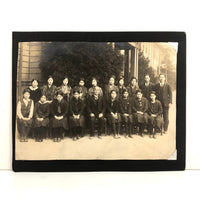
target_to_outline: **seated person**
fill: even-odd
[[[106,115],[107,117],[109,126],[112,127],[114,135],[115,140],[116,139],[120,138],[119,135],[120,131],[121,119],[119,112],[120,114],[120,107],[119,100],[117,98],[117,94],[115,90],[112,90],[110,96],[111,97],[107,99],[106,111],[107,115]],[[116,124],[117,126],[117,131],[116,128]]]
[[[105,126],[106,118],[104,117],[105,115],[105,104],[104,100],[102,96],[99,96],[99,90],[94,90],[94,95],[88,98],[87,105],[87,109],[89,114],[90,120],[91,130],[90,137],[94,136],[94,130],[95,122],[98,121],[98,138],[101,138],[101,134],[103,133],[103,130]]]
[[[143,95],[141,90],[137,90],[136,93],[136,98],[133,98],[132,101],[132,106],[133,118],[136,123],[139,127],[139,133],[143,138],[143,134],[145,125],[147,125],[148,119],[147,111],[148,109],[148,102],[146,98],[141,95]]]
[[[92,86],[93,87],[89,88],[88,93],[89,96],[92,96],[94,94],[94,90],[97,90],[95,89],[99,90],[99,96],[103,96],[103,93],[102,88],[97,85],[98,82],[96,78],[93,77],[92,80]]]
[[[39,101],[36,103],[34,111],[34,124],[35,140],[39,142],[42,142],[44,137],[46,137],[47,127],[49,127],[49,103],[47,103],[45,95],[42,95]]]
[[[126,138],[127,136],[131,138],[132,138],[131,134],[132,120],[131,108],[131,104],[128,92],[126,89],[123,92],[123,96],[120,100],[120,113],[122,122],[126,123],[125,124]]]
[[[51,119],[52,127],[52,133],[53,141],[56,142],[60,142],[63,137],[66,130],[68,130],[68,122],[67,118],[68,110],[68,105],[67,101],[63,99],[63,93],[60,91],[59,90],[56,94],[56,99],[52,102],[51,109],[52,116],[53,118]]]
[[[149,128],[150,138],[152,135],[154,139],[155,137],[155,132],[156,134],[155,130],[153,134],[153,128],[154,127],[160,131],[161,131],[161,127],[163,123],[162,112],[163,114],[162,106],[159,100],[156,99],[156,95],[155,91],[153,91],[150,93],[150,97],[151,101],[150,100],[148,108],[149,120],[148,118],[149,123],[148,130]]]
[[[69,118],[70,127],[72,131],[72,134],[73,140],[79,139],[83,134],[83,129],[85,126],[85,119],[83,113],[84,115],[84,104],[83,100],[80,99],[79,94],[79,90],[74,90],[73,92],[73,96],[70,101],[69,112],[70,117]]]
[[[23,97],[22,101],[19,101],[17,105],[17,126],[19,134],[20,142],[27,142],[28,140],[28,135],[32,126],[32,120],[34,107],[34,103],[33,100],[30,99],[30,91],[29,89],[25,89],[23,93]]]

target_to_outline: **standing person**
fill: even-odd
[[[53,141],[56,142],[60,142],[64,135],[64,133],[67,129],[68,131],[68,122],[67,118],[68,110],[68,105],[67,101],[63,99],[63,95],[61,91],[58,91],[56,94],[56,98],[52,103],[51,107],[52,117],[51,121],[52,123],[52,131]]]
[[[116,91],[118,97],[118,88],[115,84],[115,76],[113,76],[115,75],[111,76],[109,80],[108,85],[106,85],[105,90],[105,97],[107,100],[110,96],[111,91],[114,90]]]
[[[147,98],[150,102],[150,99],[151,101],[150,96],[151,91],[155,90],[154,89],[154,84],[150,82],[150,78],[149,74],[146,74],[144,78],[145,81],[144,84],[141,85],[140,88],[141,89],[143,93],[143,97]]]
[[[136,91],[139,90],[138,81],[137,83],[137,78],[136,77],[132,77],[130,83],[127,88],[129,95],[129,97],[135,98],[136,96]]]
[[[163,110],[164,126],[164,131],[167,132],[169,123],[169,109],[172,103],[172,93],[170,85],[166,83],[165,75],[164,74],[160,74],[159,77],[160,82],[159,83],[155,85],[154,89],[156,93],[157,99],[161,102]]]
[[[123,93],[126,89],[126,87],[124,85],[124,78],[122,77],[119,78],[118,87],[119,95],[119,99],[123,98]],[[128,92],[128,91],[127,90],[127,92]]]
[[[57,91],[61,91],[63,94],[64,101],[65,99],[68,103],[69,102],[71,91],[71,86],[69,84],[69,80],[67,76],[65,76],[63,80],[63,82],[61,86],[57,88]]]
[[[40,88],[38,86],[38,80],[34,79],[32,79],[31,84],[30,88],[29,86],[30,94],[30,99],[32,99],[34,103],[34,105],[39,101],[41,96],[42,96],[42,92]]]
[[[129,91],[125,90],[123,92],[123,96],[120,100],[120,113],[122,122],[126,123],[125,124],[125,129],[126,133],[125,137],[127,137],[127,136],[131,138],[132,138],[131,133],[133,118],[132,120],[131,107],[131,103],[128,92]]]
[[[84,102],[86,100],[88,91],[87,92],[87,88],[85,86],[85,79],[84,78],[80,78],[79,83],[79,85],[77,86],[75,86],[74,90],[79,90],[80,94],[80,100],[81,98]]]
[[[25,89],[23,93],[23,97],[22,101],[19,101],[17,105],[17,124],[20,140],[20,142],[27,142],[28,140],[28,135],[32,126],[32,120],[34,108],[34,104],[33,100],[30,99],[30,91],[29,89]]]
[[[148,102],[146,98],[141,95],[143,95],[141,90],[140,89],[136,91],[136,98],[133,98],[132,101],[132,107],[133,115],[134,119],[139,127],[139,133],[142,138],[143,136],[143,134],[145,125],[147,125],[148,119],[147,111],[148,109]]]
[[[42,90],[42,94],[45,95],[48,103],[52,103],[53,101],[56,97],[56,95],[57,87],[54,85],[53,84],[54,81],[52,76],[49,76],[47,81],[47,85],[44,85]]]
[[[34,111],[34,122],[35,140],[39,142],[42,142],[44,137],[46,136],[47,128],[49,125],[49,103],[47,103],[45,95],[42,95],[39,101],[36,103]]]
[[[90,125],[91,129],[90,138],[94,136],[94,130],[95,122],[98,121],[98,138],[102,139],[101,138],[101,136],[105,127],[106,119],[104,116],[105,116],[105,102],[102,96],[99,96],[99,90],[95,90],[94,93],[94,95],[88,98],[87,106],[88,114],[89,112],[90,121]]]
[[[117,98],[117,94],[115,90],[112,90],[110,96],[111,97],[107,99],[107,117],[109,126],[112,127],[113,132],[114,134],[114,138],[116,139],[120,138],[119,133],[120,133],[121,119],[119,112],[120,114],[120,107],[119,100]],[[117,128],[116,130],[116,126],[117,124]]]
[[[73,140],[79,139],[83,134],[83,129],[85,126],[85,119],[83,114],[84,108],[84,103],[79,97],[79,91],[75,90],[73,92],[73,96],[70,101],[69,112],[70,117],[69,118],[70,127],[72,131],[72,134]]]
[[[94,77],[92,79],[92,86],[90,89],[89,87],[88,94],[90,96],[94,95],[94,91],[97,90],[99,90],[99,95],[102,96],[103,96],[103,93],[102,88],[97,85],[98,83],[97,79]]]
[[[159,132],[161,131],[161,127],[163,123],[162,114],[163,113],[162,106],[159,100],[156,99],[156,95],[155,91],[151,91],[153,92],[150,92],[150,97],[151,101],[149,101],[148,111],[149,117],[148,121],[149,123],[149,127],[148,127],[150,135],[151,138],[151,135],[154,139],[155,137],[155,135],[156,131],[153,132],[153,127],[155,127],[155,131],[157,128]]]

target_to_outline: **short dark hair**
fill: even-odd
[[[152,94],[156,95],[156,92],[155,91],[151,91],[150,94],[151,95]]]
[[[27,88],[25,90],[24,88],[23,94],[27,92],[30,94],[30,90],[31,89]]]
[[[131,77],[130,81],[132,82],[133,79],[135,79],[137,83],[137,78],[135,77]]]
[[[37,81],[38,84],[38,80],[36,79],[32,79],[31,82],[32,83],[35,81]]]
[[[136,95],[138,93],[142,93],[143,94],[142,90],[141,89],[137,89],[139,90],[136,90]]]

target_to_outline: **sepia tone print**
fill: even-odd
[[[17,95],[15,155],[16,160],[71,160],[94,159],[111,160],[122,159],[135,160],[176,159],[176,81],[177,43],[157,42],[106,42],[102,43],[86,42],[20,42],[18,46],[17,81],[16,86]]]

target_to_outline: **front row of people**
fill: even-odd
[[[69,102],[63,99],[63,92],[57,92],[55,100],[51,103],[46,100],[46,96],[42,95],[39,101],[34,105],[33,100],[30,99],[30,92],[27,88],[23,93],[23,100],[18,102],[17,109],[17,124],[20,140],[22,142],[26,142],[31,129],[37,142],[41,142],[44,138],[48,137],[52,138],[55,142],[61,141],[65,134],[71,134],[74,141],[84,136],[85,124],[86,119],[89,119],[90,125],[90,139],[94,136],[96,125],[98,128],[98,137],[100,138],[107,128],[107,134],[113,133],[114,138],[120,138],[120,133],[124,132],[121,128],[125,129],[125,136],[132,138],[132,134],[135,132],[135,128],[139,128],[139,133],[142,137],[146,126],[150,137],[155,137],[156,131],[153,130],[161,131],[163,122],[162,115],[162,106],[160,101],[156,100],[156,94],[153,90],[150,94],[151,101],[148,101],[142,94],[142,90],[137,90],[136,94],[136,98],[130,98],[127,90],[123,90],[123,98],[117,98],[117,94],[115,90],[111,90],[110,97],[106,100],[99,94],[99,90],[95,90],[93,95],[85,101],[79,98],[79,91],[74,89],[73,94],[69,101]]]

